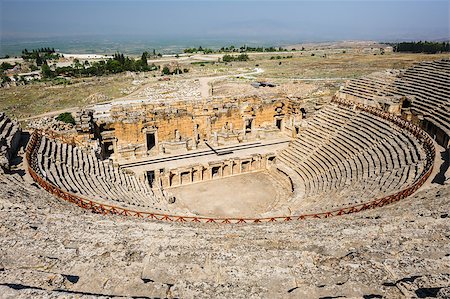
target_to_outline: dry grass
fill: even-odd
[[[285,79],[320,78],[354,78],[378,71],[390,68],[398,69],[407,67],[418,61],[440,59],[449,55],[404,54],[390,53],[379,55],[361,53],[354,49],[350,49],[344,54],[342,50],[330,49],[332,50],[297,52],[290,54],[279,54],[282,56],[293,55],[293,58],[283,59],[269,59],[275,54],[261,55],[250,54],[251,61],[245,62],[235,62],[227,64],[213,64],[197,65],[185,64],[191,71],[187,74],[171,78],[172,80],[210,76],[218,76],[228,74],[244,72],[257,66],[266,70],[263,74],[259,75],[259,79],[268,79],[280,83],[289,83]],[[0,111],[4,111],[13,117],[22,118],[53,111],[83,106],[104,100],[104,96],[97,99],[89,96],[96,94],[102,94],[111,99],[125,96],[124,90],[132,88],[133,78],[124,74],[105,77],[78,79],[74,80],[72,85],[60,85],[52,86],[48,83],[40,83],[1,89],[0,97]],[[152,77],[160,74],[154,73],[141,74],[139,79],[143,80],[143,84],[150,84],[158,79]],[[322,57],[326,53],[326,58]],[[315,56],[310,55],[314,52]]]
[[[326,58],[322,57],[323,53],[311,56],[311,52],[306,52],[302,55],[295,53],[293,58],[276,60],[270,60],[270,56],[252,56],[252,61],[245,63],[249,66],[254,66],[257,64],[266,71],[261,76],[269,78],[354,78],[389,68],[395,69],[399,69],[407,67],[418,61],[441,59],[449,56],[444,54],[433,55],[421,54],[409,54],[387,53],[384,55],[362,54],[356,53],[336,53],[334,50],[332,54],[328,53]],[[286,54],[281,55],[286,57]]]
[[[103,94],[111,99],[123,95],[121,90],[130,86],[133,79],[122,75],[105,77],[80,79],[74,80],[73,84],[67,85],[52,85],[49,83],[39,83],[2,89],[0,96],[0,111],[4,111],[13,117],[22,118],[51,111],[89,104],[87,99],[90,95],[97,94]]]

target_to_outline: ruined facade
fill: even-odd
[[[113,106],[111,110],[111,122],[100,126],[99,131],[104,157],[110,156],[116,161],[126,160],[166,154],[177,154],[204,147],[227,145],[256,140],[274,139],[282,135],[294,136],[298,130],[298,123],[302,119],[301,104],[297,101],[286,99],[264,99],[253,97],[249,98],[214,101],[180,102],[172,104],[144,104],[121,106]]]

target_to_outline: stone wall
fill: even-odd
[[[172,104],[144,104],[113,107],[111,111],[112,123],[108,126],[114,130],[114,156],[116,160],[137,158],[166,153],[177,153],[194,149],[205,146],[204,141],[217,145],[224,145],[262,139],[271,139],[285,131],[290,133],[294,119],[301,119],[300,102],[287,99],[274,100],[250,97],[241,99],[218,100],[190,102],[179,102]],[[155,144],[151,149],[147,145],[147,134],[154,134]],[[283,125],[278,129],[276,119],[282,119]],[[245,129],[247,124],[250,129]]]
[[[246,157],[234,158],[210,162],[206,164],[196,164],[170,169],[163,169],[154,171],[154,179],[152,183],[152,188],[159,188],[163,189],[173,187],[215,179],[264,170],[268,169],[273,165],[275,157],[274,153],[265,155],[256,154]],[[149,174],[147,173],[145,180],[149,180]]]

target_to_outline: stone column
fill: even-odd
[[[197,148],[199,141],[198,131],[197,124],[194,124],[194,141],[193,148],[196,149],[197,149]]]
[[[216,130],[214,133],[214,137],[213,144],[216,146],[218,146],[218,134]]]

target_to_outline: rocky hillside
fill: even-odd
[[[450,298],[450,223],[449,218],[450,186],[433,186],[407,199],[383,208],[351,215],[321,220],[268,224],[244,225],[221,225],[164,223],[114,216],[104,216],[91,213],[53,197],[17,175],[1,175],[0,183],[0,298],[108,297],[173,298],[400,298]]]

